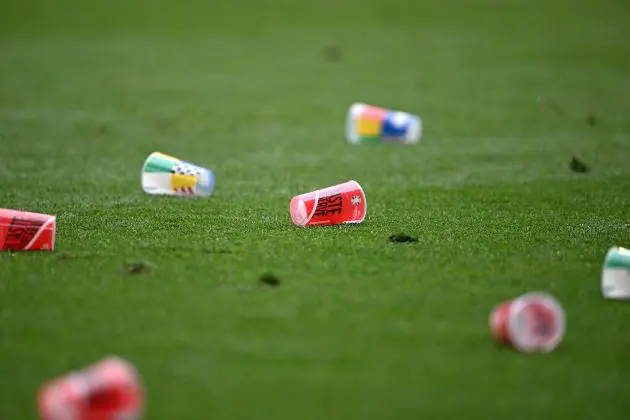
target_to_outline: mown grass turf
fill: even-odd
[[[630,118],[630,53],[629,6],[620,1],[422,1],[244,1],[240,2],[94,1],[3,1],[0,14],[0,195],[1,206],[58,214],[57,251],[46,254],[0,254],[0,419],[34,419],[34,393],[42,381],[115,352],[137,363],[149,391],[149,419],[475,419],[506,418],[621,419],[627,416],[630,375],[628,322],[630,305],[602,300],[598,280],[603,256],[610,245],[630,245]],[[562,347],[548,356],[527,356],[497,347],[489,338],[486,316],[497,302],[531,290],[547,290],[561,299],[568,313],[568,332]],[[291,226],[287,205],[292,195],[350,179],[360,181],[368,195],[368,218],[361,226],[301,229]],[[344,110],[356,100],[418,112],[426,124],[422,143],[412,147],[355,147],[343,138]],[[207,166],[217,173],[216,196],[205,201],[146,197],[139,187],[139,172],[144,158],[156,149]],[[390,245],[387,237],[398,232],[418,237],[418,243]],[[593,169],[584,175],[568,170],[574,155]],[[258,283],[264,272],[276,275],[282,283],[274,288]],[[130,275],[126,263],[149,262],[151,270]],[[339,61],[327,62],[330,49],[341,52]]]

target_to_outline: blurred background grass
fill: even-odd
[[[34,394],[41,381],[115,352],[137,363],[149,390],[148,419],[338,418],[342,419],[427,418],[625,418],[630,372],[626,326],[630,310],[625,305],[601,301],[598,284],[601,261],[608,246],[628,244],[630,49],[629,5],[623,1],[357,1],[244,1],[240,2],[166,1],[2,1],[0,5],[0,195],[2,206],[58,214],[57,253],[0,256],[0,419],[32,419]],[[493,346],[486,328],[488,312],[499,301],[532,289],[550,290],[565,304],[570,330],[562,347],[552,355],[530,358]],[[369,198],[369,215],[362,227],[303,230],[291,227],[287,209],[292,195],[352,178],[361,182]],[[415,147],[352,147],[343,138],[344,111],[357,100],[419,113],[425,124],[424,139]],[[217,176],[216,197],[201,201],[157,199],[144,196],[139,187],[139,171],[144,158],[156,149],[212,168]],[[123,267],[130,260],[149,261],[156,269],[131,278]],[[392,246],[386,238],[397,231],[419,236],[418,245]],[[283,283],[273,291],[258,286],[257,277],[268,270],[277,274]],[[571,173],[567,164],[575,154],[593,169],[589,174]]]

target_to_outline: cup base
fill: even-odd
[[[561,342],[565,332],[566,324],[564,311],[558,302],[548,294],[536,292],[523,295],[512,301],[504,302],[494,309],[490,318],[490,328],[496,340],[502,343],[510,345],[520,351],[529,353],[538,352],[546,353],[555,349]]]

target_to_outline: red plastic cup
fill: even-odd
[[[523,295],[511,301],[504,302],[498,305],[492,312],[489,320],[491,332],[496,340],[504,344],[512,346],[520,351],[532,353],[537,352],[548,353],[555,349],[561,342],[566,329],[566,320],[563,308],[551,295],[536,292]]]
[[[0,209],[0,251],[54,251],[56,227],[56,217],[52,215],[41,214],[5,209]]]
[[[117,357],[110,357],[81,371],[74,372],[45,384],[41,388],[38,397],[38,412],[41,420],[132,420],[139,419],[142,413],[144,405],[144,393],[138,376],[134,367],[129,363]]]
[[[367,208],[366,198],[362,188],[356,181],[348,181],[348,182],[293,197],[290,203],[290,212],[293,223],[298,226],[332,225],[350,223],[361,223],[364,219],[366,214]]]

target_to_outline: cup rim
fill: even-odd
[[[357,186],[356,187],[361,191],[362,198],[364,203],[364,209],[362,217],[360,220],[352,221],[347,221],[343,223],[350,224],[358,224],[363,222],[365,218],[367,213],[368,207],[367,199],[364,191],[362,187],[358,182],[354,180],[347,181],[353,183]]]
[[[348,140],[352,143],[359,143],[359,139],[360,137],[354,128],[354,123],[356,118],[364,108],[365,108],[366,104],[361,102],[357,102],[352,104],[348,110],[346,121],[346,135]]]
[[[511,342],[518,350],[526,352],[534,352],[538,351],[547,353],[556,348],[562,340],[566,330],[566,315],[560,303],[552,296],[546,293],[540,292],[531,292],[518,297],[512,302],[508,319],[508,330]],[[556,317],[556,327],[555,336],[545,344],[529,334],[530,327],[526,326],[524,331],[519,324],[521,313],[528,305],[535,302],[542,305],[553,312]]]

